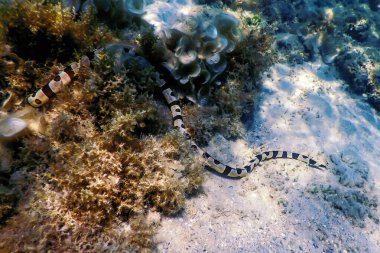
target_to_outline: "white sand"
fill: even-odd
[[[204,185],[204,193],[188,200],[186,209],[180,217],[163,219],[161,228],[156,238],[159,243],[158,251],[163,252],[288,252],[292,250],[296,252],[380,252],[380,232],[379,225],[369,218],[362,200],[352,197],[352,202],[344,204],[344,196],[354,196],[354,192],[370,198],[380,193],[380,117],[362,98],[349,94],[329,66],[319,63],[305,63],[294,67],[278,64],[272,67],[263,80],[263,89],[250,134],[246,139],[235,142],[229,142],[218,136],[212,141],[208,150],[217,157],[234,165],[241,165],[248,161],[253,152],[269,150],[287,150],[309,155],[319,161],[328,165],[329,171],[321,171],[309,168],[301,162],[289,160],[273,160],[265,162],[247,177],[239,180],[226,179],[207,172],[207,179]],[[379,210],[371,213],[379,218]],[[323,190],[329,186],[336,191]]]

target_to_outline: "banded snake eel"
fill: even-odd
[[[179,99],[164,79],[157,77],[156,80],[159,86],[160,90],[170,109],[174,127],[179,130],[193,150],[202,157],[203,157],[207,164],[216,172],[224,176],[232,178],[237,178],[244,177],[263,161],[271,159],[286,158],[300,161],[306,163],[308,166],[319,169],[326,169],[326,166],[317,162],[310,157],[293,152],[285,151],[267,151],[255,156],[248,164],[240,168],[229,166],[212,157],[209,153],[205,151],[201,148],[192,140],[191,136],[185,128]],[[34,93],[34,94],[26,98],[26,102],[33,107],[37,108],[48,102],[48,100],[56,95],[61,89],[65,85],[69,84],[75,77],[78,73],[81,66],[89,67],[90,63],[94,56],[94,52],[91,55],[82,57],[80,63],[73,63],[60,72],[56,77]]]

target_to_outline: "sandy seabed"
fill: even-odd
[[[328,65],[318,62],[292,66],[277,63],[264,76],[260,101],[255,111],[249,134],[245,139],[233,142],[225,140],[222,136],[215,136],[206,149],[216,157],[233,165],[242,165],[260,151],[273,150],[286,150],[308,155],[320,162],[327,164],[329,169],[325,171],[309,168],[301,162],[290,160],[273,160],[265,162],[246,178],[235,180],[220,177],[208,172],[203,193],[189,200],[184,212],[178,217],[170,218],[163,218],[161,229],[156,237],[159,252],[380,252],[380,232],[378,219],[380,212],[367,203],[369,199],[378,199],[380,188],[380,167],[379,163],[380,145],[380,116],[361,97],[349,94],[345,85]]]

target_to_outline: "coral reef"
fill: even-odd
[[[179,83],[184,84],[191,82],[191,87],[186,87],[187,92],[191,93],[194,97],[199,99],[202,95],[210,92],[209,84],[216,83],[215,79],[227,69],[227,54],[232,52],[241,38],[241,32],[238,19],[232,15],[217,9],[192,4],[188,1],[182,2],[173,1],[169,2],[155,1],[147,3],[141,0],[127,1],[64,1],[64,5],[83,13],[92,13],[86,11],[92,9],[98,20],[104,21],[109,24],[119,26],[125,32],[128,26],[128,19],[135,16],[141,18],[154,27],[155,32],[161,40],[159,49],[154,52],[163,51],[153,57],[154,63],[164,64],[171,74]]]
[[[241,11],[236,14],[242,22],[242,39],[233,52],[231,51],[228,64],[230,65],[227,73],[221,78],[222,84],[216,88],[210,86],[206,89],[201,89],[198,95],[198,103],[202,106],[196,107],[186,105],[183,107],[185,122],[196,142],[202,145],[207,143],[211,136],[220,133],[225,137],[229,139],[233,139],[243,136],[246,130],[245,124],[251,122],[252,112],[260,85],[258,84],[261,77],[261,73],[271,65],[275,61],[276,56],[271,50],[273,39],[264,20],[258,15],[248,11]]]
[[[215,133],[221,133],[226,139],[235,139],[242,136],[246,133],[246,128],[245,124],[251,122],[252,113],[259,87],[258,82],[260,75],[274,60],[274,55],[268,52],[273,39],[260,29],[256,30],[249,29],[249,33],[232,54],[230,63],[231,67],[225,78],[225,84],[218,88],[213,90],[206,94],[201,94],[200,100],[201,107],[196,107],[187,105],[183,106],[184,115],[184,119],[191,134],[199,145],[205,145]]]
[[[112,69],[113,60],[105,61],[94,70],[81,69],[78,79],[47,104],[38,127],[28,136],[11,146],[13,159],[11,163],[3,155],[1,162],[1,192],[0,196],[1,220],[7,223],[2,229],[13,233],[1,233],[1,249],[16,251],[34,250],[38,251],[55,250],[79,251],[83,250],[95,252],[111,247],[106,240],[113,242],[119,250],[149,250],[154,246],[152,225],[145,225],[146,213],[155,210],[167,215],[178,213],[183,207],[185,197],[197,192],[203,180],[200,162],[188,152],[189,148],[183,144],[181,137],[168,132],[170,116],[162,118],[158,110],[166,110],[165,106],[153,99],[154,91],[154,82],[151,68],[142,68],[137,57],[129,55],[123,62],[122,74],[115,75]],[[25,64],[19,67],[21,71],[17,70],[16,58],[5,58],[3,67],[11,66],[3,78],[10,83],[4,88],[17,95],[16,102],[33,90],[29,79],[45,82],[51,79],[58,69],[53,69],[52,74],[43,76],[43,70],[27,73],[33,76],[28,78]],[[130,224],[131,235],[113,227],[113,222]],[[17,214],[8,220],[4,220],[14,210],[17,198],[20,198]],[[6,102],[11,105],[8,110],[15,111],[24,105]],[[92,37],[90,42],[84,41],[84,48],[90,47],[96,38]],[[44,8],[55,11],[54,5],[48,4]],[[17,58],[24,60],[27,56],[21,53]],[[40,61],[49,61],[49,57],[45,56]],[[23,4],[35,6],[35,3],[27,2]],[[28,16],[22,21],[28,25]],[[59,41],[59,47],[65,47],[63,42]],[[112,240],[108,232],[113,229]],[[20,42],[6,40],[11,44]],[[115,240],[115,234],[121,239]],[[126,240],[131,243],[120,243]],[[139,221],[133,222],[139,216]],[[32,63],[33,69],[37,66]]]
[[[236,43],[240,38],[238,26],[239,22],[235,17],[225,14],[219,14],[206,26],[203,19],[199,17],[199,21],[185,20],[186,23],[196,22],[193,28],[188,27],[182,28],[173,28],[168,31],[164,40],[167,47],[173,54],[166,66],[180,83],[185,84],[191,80],[200,84],[205,84],[213,81],[215,77],[224,71],[226,67],[225,53],[231,53],[235,48]],[[201,78],[198,82],[193,78]]]
[[[238,20],[235,16],[219,10],[197,5],[193,5],[187,2],[183,3],[157,1],[152,4],[147,6],[147,14],[143,16],[143,19],[154,26],[156,34],[162,39],[164,48],[166,52],[162,60],[165,62],[164,66],[168,69],[173,77],[181,84],[189,84],[185,87],[181,87],[181,91],[185,89],[196,98],[200,100],[203,94],[208,94],[211,89],[210,84],[221,84],[215,79],[227,69],[227,55],[235,49],[237,44],[242,38]]]
[[[84,13],[90,10],[92,14],[96,15],[98,19],[108,23],[109,25],[122,27],[130,23],[133,17],[139,17],[145,13],[145,8],[146,4],[145,0],[80,0],[62,0],[63,6],[68,8],[76,13]]]
[[[185,119],[197,140],[204,144],[217,131],[233,139],[245,131],[242,121],[247,113],[243,108],[252,105],[260,72],[271,62],[272,54],[266,54],[270,40],[266,34],[261,34],[259,17],[241,29],[238,18],[241,13],[229,13],[207,7],[191,6],[196,10],[202,9],[197,17],[185,18],[182,27],[170,28],[163,38],[145,24],[129,22],[144,17],[149,6],[145,1],[64,1],[40,1],[10,1],[0,7],[0,98],[2,103],[0,119],[15,117],[18,124],[25,121],[29,132],[21,138],[15,138],[1,146],[0,197],[0,219],[4,224],[0,229],[0,251],[84,251],[88,252],[117,251],[151,251],[155,246],[153,235],[160,222],[160,215],[177,215],[184,207],[186,198],[200,192],[203,181],[203,164],[171,127],[169,111],[159,96],[155,80],[156,72],[148,61],[158,65],[163,59],[177,61],[181,79],[186,78],[193,84],[198,83],[196,96],[201,107],[188,103],[185,108]],[[64,65],[78,58],[81,53],[103,46],[105,53],[93,68],[81,68],[77,78],[44,106],[31,112],[25,110],[24,98],[53,78]],[[198,80],[180,72],[195,62],[208,82]],[[199,27],[189,34],[183,30],[193,18]],[[222,77],[221,86],[210,84],[228,68],[230,72]],[[178,88],[187,93],[186,87],[172,83]],[[10,125],[3,121],[1,132]]]
[[[99,245],[90,245],[95,238],[106,231],[113,222],[122,222],[155,210],[168,215],[177,213],[183,208],[185,196],[194,192],[202,183],[201,163],[190,153],[180,137],[169,132],[162,136],[146,137],[150,134],[167,132],[167,123],[158,117],[156,104],[151,100],[151,96],[145,92],[137,93],[138,83],[126,77],[115,77],[106,82],[94,73],[88,74],[97,78],[82,83],[74,82],[70,91],[63,91],[51,104],[44,116],[46,128],[22,141],[18,154],[12,166],[13,174],[19,172],[21,167],[28,171],[27,177],[30,182],[28,189],[35,197],[24,194],[20,202],[28,203],[44,214],[34,219],[28,218],[31,214],[28,208],[18,210],[19,214],[12,218],[4,229],[23,223],[25,231],[18,231],[15,235],[29,231],[33,237],[26,236],[22,244],[16,242],[18,238],[3,234],[1,242],[10,241],[5,247],[13,247],[12,250],[23,250],[27,249],[44,250],[50,249],[85,250],[96,252]],[[137,249],[147,240],[151,240],[152,232],[146,233],[138,228],[131,228],[138,233],[145,233],[143,238],[136,243],[134,236],[130,236]],[[78,237],[71,243],[64,238],[78,236],[84,234],[83,238]],[[75,101],[67,99],[73,92],[77,94]],[[38,224],[42,231],[33,231],[34,224]],[[86,226],[95,230],[89,235],[86,231]],[[86,224],[73,227],[72,223]],[[153,247],[153,241],[144,247]],[[59,226],[68,227],[63,232]],[[142,78],[141,71],[137,77]],[[145,111],[137,111],[143,107]]]

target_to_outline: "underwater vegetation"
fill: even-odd
[[[96,32],[89,28],[95,28],[89,25],[90,18],[84,14],[78,22],[73,22],[72,15],[68,9],[63,9],[58,5],[43,3],[43,1],[16,1],[11,8],[2,11],[1,19],[5,31],[3,31],[8,42],[12,44],[12,52],[23,59],[32,60],[42,63],[49,57],[55,57],[63,61],[67,61],[71,58],[75,51],[87,50],[94,47],[96,42],[92,36]]]
[[[105,82],[99,79],[99,83],[73,83],[70,91],[62,91],[45,114],[39,132],[22,140],[12,164],[13,175],[21,172],[30,182],[25,192],[21,196],[20,204],[29,203],[35,212],[41,212],[35,220],[18,215],[7,221],[8,227],[23,225],[22,233],[38,224],[41,229],[50,224],[50,228],[32,233],[19,244],[18,237],[4,238],[10,235],[3,234],[2,242],[10,241],[10,245],[18,245],[20,250],[31,247],[37,250],[56,249],[65,250],[91,250],[76,242],[73,246],[66,237],[75,236],[75,232],[60,233],[60,227],[74,221],[83,225],[77,228],[78,236],[86,231],[79,232],[81,229],[94,228],[132,219],[149,211],[154,211],[169,215],[177,213],[184,207],[184,197],[196,192],[202,182],[201,164],[187,150],[179,136],[169,132],[162,132],[166,124],[161,122],[155,105],[148,94],[138,94],[132,80],[116,77]],[[95,234],[83,239],[91,246],[91,238],[95,239],[103,230],[99,228]],[[17,210],[29,217],[30,209]],[[149,133],[162,133],[155,138],[149,137]],[[78,94],[74,100],[70,100],[73,92]],[[29,191],[36,198],[28,197]],[[99,89],[96,93],[93,89],[94,85]],[[143,243],[147,238],[140,238]]]
[[[230,58],[230,68],[227,75],[224,80],[225,84],[209,93],[205,98],[207,102],[200,107],[186,106],[183,109],[186,121],[190,131],[197,143],[202,144],[206,144],[210,137],[215,135],[215,133],[220,133],[228,139],[233,139],[243,136],[246,130],[245,123],[250,122],[252,115],[251,111],[254,107],[259,87],[258,83],[261,73],[274,62],[275,55],[270,52],[270,48],[273,42],[273,37],[269,36],[267,30],[256,27],[253,29],[247,28],[250,32],[246,35]],[[210,118],[206,122],[204,118]]]
[[[243,108],[253,104],[259,75],[271,62],[272,55],[266,53],[272,39],[258,26],[248,27],[237,22],[240,13],[226,14],[219,10],[215,11],[204,30],[186,33],[171,29],[172,37],[161,37],[138,18],[145,13],[127,8],[146,8],[137,1],[64,1],[64,6],[58,1],[17,1],[1,2],[0,9],[0,97],[2,105],[0,113],[0,132],[3,136],[11,121],[21,128],[24,123],[29,131],[20,138],[12,131],[8,140],[0,136],[1,169],[0,174],[0,250],[19,252],[26,251],[82,251],[91,252],[114,251],[151,251],[156,246],[153,237],[163,215],[178,215],[185,206],[185,199],[201,192],[203,177],[203,164],[171,126],[169,113],[158,93],[154,78],[155,70],[146,60],[155,64],[164,59],[170,59],[183,67],[196,63],[202,71],[209,71],[208,85],[216,88],[199,90],[197,101],[189,100],[185,107],[185,121],[189,123],[189,129],[201,143],[206,144],[208,139],[218,131],[231,138],[241,135],[245,128],[243,122],[247,113]],[[65,64],[78,58],[81,54],[103,46],[107,53],[91,69],[82,67],[76,80],[40,109],[26,109],[24,98],[52,79]],[[114,11],[120,2],[124,3],[124,16],[113,25],[109,21],[120,19]],[[181,74],[180,80],[184,77],[195,84],[189,74]],[[221,84],[211,82],[220,75]],[[261,60],[251,61],[252,56]],[[193,48],[199,42],[201,47]],[[12,121],[12,117],[21,121]]]
[[[347,29],[342,31],[337,28],[340,21],[332,18],[328,3],[314,3],[324,7],[326,12],[303,9],[304,1],[297,1],[295,8],[290,1],[248,1],[241,5],[232,1],[199,1],[213,6],[190,4],[186,1],[92,0],[80,1],[21,1],[0,1],[0,98],[2,107],[0,113],[0,251],[108,252],[112,251],[151,252],[155,246],[154,236],[162,215],[179,215],[186,206],[186,198],[202,193],[203,165],[172,127],[170,114],[159,93],[154,78],[163,63],[174,81],[170,85],[181,95],[185,122],[196,142],[203,146],[218,132],[231,139],[244,135],[255,102],[260,74],[275,61],[289,53],[291,62],[295,63],[320,57],[328,64],[341,64],[347,67],[349,79],[359,75],[369,78],[360,88],[367,92],[378,91],[378,70],[370,64],[363,64],[357,54],[341,59],[351,48],[344,49],[335,43],[337,35],[344,31],[344,42],[365,43],[371,40],[375,24],[357,19],[347,19]],[[24,98],[48,82],[70,61],[76,61],[83,54],[98,48],[105,48],[92,68],[81,68],[78,78],[40,109],[27,110]],[[353,221],[371,215],[376,203],[358,191],[346,192],[322,186],[312,189]],[[302,27],[292,26],[296,19],[304,20]],[[29,132],[21,138],[16,137],[23,130],[26,125]],[[376,59],[377,53],[365,51],[369,58]],[[261,7],[264,17],[251,10]],[[363,73],[357,68],[370,65]],[[364,174],[355,183],[361,185]],[[342,183],[352,183],[342,176]],[[358,62],[349,65],[344,59]],[[343,203],[337,196],[344,196]],[[244,11],[239,6],[250,8]]]
[[[134,17],[138,17],[142,16],[145,12],[146,0],[84,0],[63,0],[62,2],[63,6],[67,8],[76,14],[83,13],[90,11],[100,19],[110,25],[116,27],[121,27],[130,24]]]
[[[186,86],[178,88],[199,101],[214,89],[214,85],[222,84],[215,79],[226,71],[228,63],[228,54],[234,50],[242,38],[239,19],[232,14],[216,8],[212,8],[205,5],[197,5],[189,1],[157,1],[129,0],[123,1],[117,0],[109,1],[88,1],[63,1],[63,4],[71,9],[78,15],[84,13],[92,13],[100,22],[104,22],[110,26],[119,28],[122,38],[134,36],[125,28],[140,25],[147,27],[142,34],[154,33],[160,40],[153,47],[155,53],[153,57],[150,49],[144,52],[150,55],[155,65],[163,65],[177,82]]]

